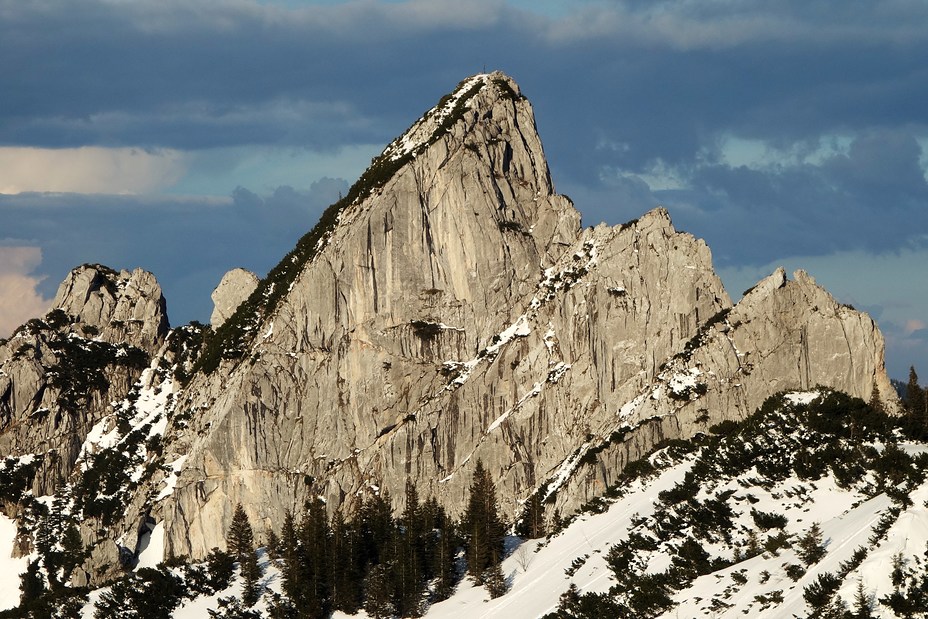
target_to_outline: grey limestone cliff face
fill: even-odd
[[[210,324],[214,329],[219,327],[232,316],[241,303],[247,299],[258,286],[259,278],[253,273],[243,268],[236,268],[225,273],[220,282],[210,295],[214,305],[210,320]]]
[[[581,228],[579,212],[554,190],[530,105],[515,82],[500,72],[470,77],[385,149],[362,179],[367,185],[339,206],[309,252],[289,254],[284,264],[300,265],[293,279],[263,280],[239,268],[228,273],[214,292],[213,330],[194,323],[168,332],[166,305],[154,275],[140,270],[118,272],[95,264],[78,267],[61,283],[52,312],[25,325],[0,347],[0,455],[40,462],[30,489],[35,496],[52,494],[61,482],[80,479],[77,459],[91,467],[101,453],[129,455],[117,488],[105,491],[108,508],[82,519],[79,530],[91,554],[71,579],[74,585],[99,584],[116,577],[146,543],[153,527],[164,533],[165,556],[199,558],[224,541],[236,502],[244,505],[259,538],[315,495],[352,511],[367,494],[388,492],[400,510],[407,481],[415,484],[421,496],[436,496],[453,516],[463,511],[475,464],[481,460],[493,476],[504,515],[514,519],[532,492],[545,496],[548,514],[567,515],[614,483],[625,465],[666,439],[689,437],[723,420],[744,418],[776,392],[829,387],[869,400],[877,386],[887,408],[897,407],[883,365],[883,337],[870,317],[840,304],[806,273],[775,271],[733,305],[714,269],[705,242],[675,228],[667,211],[659,207],[624,225]],[[231,332],[236,334],[234,355],[220,347],[215,369],[199,362]],[[4,503],[0,507],[12,516],[24,505]]]
[[[100,265],[84,265],[72,270],[59,287],[52,307],[60,309],[78,325],[92,326],[97,332],[96,337],[107,342],[133,345],[151,354],[157,351],[169,328],[165,299],[154,275],[139,268],[130,273],[124,270],[118,273]]]
[[[92,426],[109,411],[112,402],[123,398],[161,344],[168,329],[164,298],[159,285],[151,274],[140,270],[119,273],[98,265],[85,265],[72,271],[60,286],[51,311],[42,319],[33,320],[19,328],[0,349],[0,455],[11,457],[33,454],[41,463],[31,489],[36,496],[51,494],[71,474],[81,446]]]
[[[530,491],[555,474],[587,436],[606,431],[619,408],[650,380],[660,363],[692,337],[702,320],[731,305],[703,242],[674,229],[665,210],[659,209],[626,226],[580,230],[577,210],[553,190],[531,108],[511,79],[498,74],[476,78],[481,82],[460,120],[368,198],[347,208],[327,245],[301,274],[276,312],[264,320],[246,362],[225,365],[212,375],[197,377],[187,388],[185,405],[197,411],[193,428],[170,447],[188,456],[175,493],[163,505],[169,552],[197,556],[220,544],[234,503],[248,505],[254,522],[278,528],[286,509],[296,511],[311,492],[324,495],[331,506],[353,503],[375,487],[400,501],[407,479],[459,512],[477,459],[482,459],[496,477],[504,509],[512,516]],[[417,126],[385,150],[386,155],[416,143]]]
[[[617,428],[628,428],[621,441],[611,442],[603,434],[589,444],[595,455],[576,471],[554,506],[568,513],[616,482],[623,467],[661,440],[690,437],[725,419],[742,419],[757,410],[770,395],[786,391],[811,391],[823,387],[839,390],[869,402],[876,385],[886,410],[897,411],[899,401],[886,395],[892,393],[883,363],[883,338],[872,318],[838,302],[803,271],[796,271],[791,282],[782,267],[753,287],[736,306],[710,319],[684,349],[667,359],[651,382],[624,407]]]
[[[867,398],[876,383],[883,394],[891,394],[882,364],[883,340],[870,318],[838,303],[803,273],[790,282],[780,270],[733,306],[713,268],[706,243],[674,228],[668,213],[659,207],[628,224],[581,229],[579,213],[553,187],[530,105],[510,77],[496,73],[471,77],[385,149],[372,170],[389,172],[334,215],[338,222],[317,242],[311,258],[255,325],[232,313],[243,297],[220,294],[221,320],[243,326],[247,348],[177,389],[166,429],[161,457],[173,472],[160,470],[141,486],[115,531],[122,535],[152,521],[163,527],[166,555],[201,557],[224,541],[235,503],[243,503],[257,532],[279,530],[286,511],[299,512],[308,497],[323,496],[329,507],[353,509],[368,492],[388,492],[399,509],[407,480],[417,485],[421,496],[436,495],[452,514],[461,513],[477,460],[493,474],[504,513],[512,519],[530,493],[541,492],[564,516],[614,482],[622,467],[665,438],[688,436],[721,420],[745,417],[774,392],[825,385]],[[113,306],[103,289],[74,299],[67,314],[96,316]],[[92,290],[93,285],[74,283],[73,290]],[[81,318],[103,328],[104,318]]]

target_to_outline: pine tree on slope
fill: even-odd
[[[242,602],[247,607],[253,606],[260,596],[259,581],[261,574],[255,553],[253,531],[249,519],[240,502],[236,507],[227,537],[227,544],[230,552],[239,562],[243,581],[242,596]]]
[[[467,555],[468,573],[477,584],[483,584],[486,570],[502,561],[505,528],[499,516],[494,484],[489,473],[484,467],[481,460],[478,460],[474,472],[467,509],[462,520],[464,533],[467,539]]]
[[[910,369],[909,379],[906,386],[905,405],[910,427],[916,436],[924,436],[928,431],[928,411],[926,411],[926,393],[919,385],[916,371],[913,365]]]

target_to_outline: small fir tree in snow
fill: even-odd
[[[798,543],[799,547],[798,554],[801,560],[808,566],[818,562],[825,556],[826,552],[823,540],[823,535],[819,525],[816,521],[800,539]]]
[[[267,528],[267,537],[266,550],[270,559],[275,559],[279,558],[279,553],[280,541],[276,532],[272,528]]]
[[[209,617],[213,619],[261,619],[260,613],[245,606],[237,599],[232,597],[218,598],[218,609],[208,609]]]
[[[371,567],[365,580],[365,596],[364,610],[375,619],[388,619],[393,617],[395,609],[392,599],[392,594],[387,567],[383,564],[378,564]]]
[[[20,589],[21,593],[20,600],[20,606],[24,609],[31,608],[34,602],[40,599],[46,590],[45,581],[40,571],[38,559],[29,562],[26,570],[21,577]]]
[[[150,568],[142,568],[113,584],[109,591],[104,592],[95,604],[94,619],[170,619],[174,610],[179,604],[186,591],[182,580],[163,567],[158,569]]]
[[[482,576],[485,588],[492,599],[503,596],[508,590],[508,584],[500,563],[496,563],[488,568]]]
[[[268,596],[269,598],[267,602],[268,614],[269,619],[299,619],[299,614],[295,605],[291,600],[275,592],[270,592]]]
[[[872,611],[873,609],[873,597],[867,593],[864,587],[862,578],[859,577],[854,599],[854,610],[850,617],[852,619],[873,619]]]
[[[253,531],[248,517],[241,503],[237,503],[232,520],[227,536],[227,543],[229,552],[239,561],[243,556],[254,552],[254,546]]]
[[[894,554],[892,558],[892,566],[891,579],[895,591],[898,592],[904,583],[906,562],[902,552],[901,551]]]
[[[518,532],[521,537],[528,539],[536,539],[546,536],[544,517],[544,508],[541,497],[540,492],[533,492],[526,501],[524,515],[522,519],[519,523],[519,528]]]
[[[64,581],[67,582],[71,575],[74,569],[82,564],[86,555],[81,536],[77,527],[73,522],[69,522],[64,528],[62,535],[61,542],[62,550],[61,563],[63,570]]]
[[[230,584],[234,574],[234,568],[235,558],[229,553],[221,550],[215,546],[206,557],[207,568],[209,575],[209,584],[213,591],[220,591],[226,589]]]

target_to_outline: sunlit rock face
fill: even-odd
[[[237,268],[229,271],[224,275],[216,288],[211,294],[211,298],[215,306],[211,314],[210,323],[213,328],[218,328],[232,315],[242,302],[246,300],[257,287],[259,280],[255,274],[242,268]]]
[[[667,212],[659,208],[624,226],[582,229],[570,200],[554,192],[530,105],[511,78],[498,73],[473,77],[386,149],[382,158],[407,161],[369,195],[345,208],[323,248],[302,270],[274,311],[264,317],[244,360],[223,363],[213,374],[197,376],[186,391],[186,405],[198,412],[190,431],[172,446],[188,457],[176,491],[163,507],[170,552],[199,556],[219,544],[236,501],[247,505],[253,520],[278,528],[287,509],[297,511],[310,494],[324,495],[330,507],[355,504],[366,491],[388,491],[399,508],[407,480],[460,513],[476,460],[482,460],[495,477],[504,510],[513,517],[531,492],[557,493],[554,506],[566,513],[604,488],[625,463],[663,438],[703,429],[721,419],[742,417],[772,392],[823,382],[867,398],[875,381],[883,383],[882,342],[870,319],[850,310],[833,311],[824,301],[807,317],[823,292],[803,279],[756,308],[749,297],[731,312],[731,317],[745,315],[715,352],[701,349],[687,361],[704,374],[718,361],[717,379],[678,398],[651,396],[658,383],[669,379],[667,363],[700,333],[699,327],[731,306],[704,242],[674,229]],[[608,442],[621,430],[625,439],[615,447]],[[647,406],[628,406],[646,392]],[[753,353],[758,361],[744,362],[741,352]],[[834,355],[843,340],[848,354]]]
[[[51,310],[44,318],[31,321],[16,331],[7,343],[0,347],[0,455],[14,457],[33,453],[40,463],[32,488],[34,496],[49,495],[71,477],[81,446],[92,426],[110,411],[111,403],[124,397],[163,342],[168,330],[165,300],[154,275],[142,270],[116,272],[100,265],[83,265],[70,272],[59,288]]]
[[[624,225],[581,228],[579,212],[552,184],[530,104],[511,77],[493,73],[470,77],[385,149],[351,190],[263,281],[240,269],[228,273],[213,293],[212,329],[193,324],[169,332],[164,300],[153,276],[142,271],[117,273],[99,265],[76,268],[61,285],[53,313],[0,346],[0,454],[40,454],[44,461],[32,486],[35,493],[51,493],[59,482],[80,477],[78,455],[124,448],[136,429],[145,434],[132,445],[138,478],[119,487],[120,509],[104,527],[95,519],[82,524],[82,537],[95,552],[82,569],[79,584],[103,582],[151,539],[163,540],[164,556],[203,557],[214,546],[223,547],[235,505],[242,502],[260,539],[313,496],[323,496],[330,509],[353,509],[367,493],[389,492],[395,508],[402,508],[406,482],[415,483],[421,497],[436,496],[453,515],[461,514],[477,460],[492,474],[505,516],[515,518],[532,492],[545,496],[547,513],[566,516],[614,482],[624,466],[664,439],[690,436],[720,421],[746,417],[774,392],[829,386],[868,400],[876,386],[891,409],[891,389],[884,371],[882,335],[869,317],[839,304],[806,274],[773,273],[733,306],[713,267],[706,243],[674,228],[667,211],[659,207]],[[69,359],[93,359],[91,373],[64,372]]]

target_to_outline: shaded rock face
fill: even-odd
[[[224,275],[216,288],[210,295],[214,305],[210,320],[211,326],[215,329],[222,325],[235,311],[244,300],[248,298],[257,287],[259,280],[255,274],[242,268],[237,268],[229,271]]]
[[[875,380],[883,387],[882,341],[870,318],[842,307],[804,276],[755,299],[750,295],[734,308],[712,267],[710,251],[702,241],[675,230],[666,211],[658,209],[627,225],[580,230],[578,214],[567,199],[554,193],[530,105],[509,77],[492,73],[465,81],[446,106],[472,93],[456,122],[435,140],[428,136],[444,112],[439,106],[384,151],[385,158],[415,151],[416,155],[375,192],[345,209],[329,241],[305,268],[274,312],[265,318],[244,361],[224,363],[214,374],[197,376],[183,394],[184,406],[196,411],[190,429],[171,443],[168,458],[187,456],[175,493],[161,505],[169,554],[200,556],[222,541],[234,504],[241,501],[258,527],[279,528],[286,510],[298,511],[308,495],[322,494],[330,507],[355,504],[366,491],[389,491],[399,509],[407,479],[459,514],[478,458],[495,477],[503,509],[513,517],[531,492],[556,493],[555,505],[565,514],[604,489],[626,462],[663,439],[705,429],[707,423],[744,416],[772,393],[822,383],[867,398]],[[689,352],[686,362],[716,373],[703,394],[649,399],[662,382],[692,367],[673,357],[707,334],[699,327],[723,312],[741,324],[708,328],[711,344]],[[618,430],[625,439],[611,447]],[[597,456],[580,459],[599,445]]]
[[[81,446],[92,426],[109,411],[112,402],[123,398],[162,343],[168,328],[164,297],[154,277],[143,270],[115,272],[105,267],[85,265],[72,271],[60,286],[51,311],[44,318],[31,321],[16,331],[7,343],[0,345],[0,454],[7,456],[34,454],[41,463],[32,486],[34,495],[50,494],[71,474]]]

